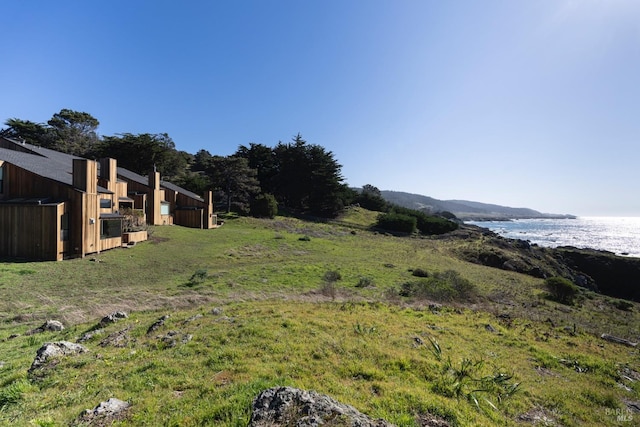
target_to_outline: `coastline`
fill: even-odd
[[[477,226],[487,229],[504,238],[521,240],[544,247],[557,248],[564,247],[580,249],[590,249],[625,257],[640,257],[640,217],[577,217],[566,222],[567,218],[514,218],[507,220],[499,220],[493,219],[486,221],[465,221],[465,224]]]

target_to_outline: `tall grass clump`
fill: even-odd
[[[320,293],[325,296],[335,299],[337,292],[336,286],[336,282],[342,279],[341,272],[333,270],[328,270],[323,276],[323,282],[320,289]]]
[[[190,286],[195,286],[202,283],[207,279],[208,275],[208,273],[206,269],[197,269],[192,275],[189,280],[187,285]]]
[[[432,299],[442,301],[471,301],[475,300],[478,294],[476,286],[466,279],[461,276],[457,271],[452,270],[448,270],[444,272],[436,272],[427,277],[420,277],[414,280],[403,283],[398,295],[405,297],[409,297],[419,299]]]
[[[568,305],[573,305],[579,292],[579,288],[566,278],[555,276],[557,277],[551,277],[545,280],[545,287],[549,293],[549,297],[553,300]]]

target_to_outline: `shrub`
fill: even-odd
[[[356,197],[355,202],[359,204],[362,208],[367,209],[372,211],[383,212],[387,210],[388,204],[382,196],[369,192],[362,192]]]
[[[382,229],[390,231],[406,233],[414,233],[417,229],[416,225],[417,221],[415,217],[407,215],[392,212],[385,214],[381,214],[378,218],[376,226]]]
[[[370,287],[368,286],[373,286],[374,283],[372,278],[371,277],[363,276],[361,277],[360,277],[358,282],[356,285],[356,287],[361,288]]]
[[[206,269],[199,269],[194,272],[194,273],[190,278],[188,284],[188,286],[194,286],[196,285],[204,282],[208,276],[208,273]]]
[[[442,301],[469,301],[474,300],[477,296],[477,289],[471,282],[464,278],[457,272],[453,270],[448,270],[442,273],[437,272],[428,277],[404,283],[401,287],[399,294],[400,296],[417,298],[432,299]]]
[[[447,219],[439,216],[430,215],[424,212],[395,205],[391,210],[390,214],[393,214],[412,217],[416,219],[416,228],[421,234],[428,235],[437,235],[446,233],[455,230],[459,227],[458,224]]]
[[[566,278],[555,276],[557,277],[551,277],[545,280],[545,286],[549,293],[550,298],[558,302],[569,305],[573,305],[576,298],[579,292],[579,288]]]
[[[618,299],[619,300],[614,300],[613,305],[618,309],[624,311],[633,311],[633,306],[635,306],[631,302],[626,300]]]
[[[253,199],[250,205],[250,212],[252,216],[258,217],[269,218],[273,218],[277,215],[278,211],[278,207],[277,202],[275,198],[272,194],[261,194]]]
[[[324,274],[323,279],[327,282],[335,282],[342,279],[340,272],[332,270],[331,270],[329,271],[328,271]]]
[[[416,277],[421,277],[426,278],[424,277],[429,277],[429,273],[425,270],[418,268],[419,269],[415,269],[412,271],[412,275]]]

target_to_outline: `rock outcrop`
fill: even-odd
[[[36,356],[28,372],[32,376],[38,372],[54,366],[59,358],[84,353],[88,351],[84,346],[66,341],[61,341],[59,342],[52,342],[43,344],[43,346],[38,349]]]
[[[49,320],[39,327],[34,329],[27,332],[26,335],[31,335],[48,331],[60,331],[64,330],[64,326],[60,321],[54,320]]]
[[[588,249],[580,249],[572,247],[545,248],[522,240],[504,238],[489,230],[469,225],[462,225],[459,231],[440,237],[441,239],[464,240],[474,244],[464,245],[454,251],[458,257],[466,261],[491,267],[522,273],[538,278],[546,278],[554,276],[564,277],[581,287],[613,297],[636,301],[640,301],[640,291],[637,286],[637,279],[640,275],[640,258],[618,256],[610,252]]]
[[[101,319],[100,324],[100,326],[105,326],[111,323],[114,323],[122,319],[124,319],[128,317],[128,316],[125,312],[119,311],[114,311]]]
[[[285,427],[289,426],[304,427],[334,426],[355,427],[395,427],[383,419],[374,420],[363,414],[351,406],[340,403],[329,397],[313,391],[307,391],[289,387],[275,387],[262,392],[253,400],[251,417],[248,427]]]
[[[125,419],[131,404],[116,398],[111,398],[106,401],[102,402],[93,409],[88,409],[79,417],[78,422],[74,425],[105,426],[110,426],[116,421],[120,421]]]

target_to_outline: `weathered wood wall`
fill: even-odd
[[[204,228],[205,220],[203,213],[203,209],[191,209],[179,210],[181,209],[174,211],[175,219],[175,223],[182,226],[194,228]]]
[[[64,203],[57,204],[35,205],[0,204],[0,254],[10,257],[35,259],[40,260],[63,260],[63,243],[60,238],[60,218],[64,210]]]

